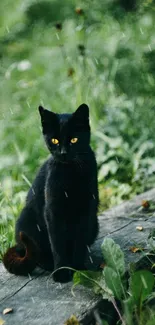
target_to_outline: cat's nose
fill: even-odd
[[[61,155],[66,155],[67,153],[66,149],[65,148],[61,148],[61,152],[60,150]]]

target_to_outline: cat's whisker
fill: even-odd
[[[79,161],[75,156],[74,160],[77,165],[82,169],[82,166],[81,166]]]
[[[88,164],[86,161],[76,158],[79,163],[81,167],[82,168],[89,165]]]
[[[78,159],[77,158],[77,162],[81,169],[82,169],[82,164],[80,160]]]

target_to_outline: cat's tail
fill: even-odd
[[[37,247],[34,241],[28,236],[23,232],[19,232],[19,236],[20,240],[18,245],[17,243],[14,247],[8,249],[6,253],[4,254],[3,259],[3,263],[6,269],[11,273],[18,275],[27,275],[27,274],[32,272],[36,266],[37,263],[38,251]]]

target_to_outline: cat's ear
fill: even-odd
[[[41,106],[38,107],[38,108],[41,118],[45,115],[44,114],[45,109]]]
[[[80,105],[74,113],[74,116],[77,117],[77,118],[88,122],[89,120],[89,107],[85,104],[84,103]]]
[[[51,128],[52,124],[54,124],[56,120],[56,114],[50,111],[49,111],[41,106],[39,106],[38,109],[41,117],[41,121],[43,129],[43,133],[44,133],[48,130],[47,129]]]
[[[49,111],[41,106],[38,107],[38,108],[41,118],[42,121],[46,120],[50,117],[51,119],[53,115],[54,117],[56,114],[50,111]]]

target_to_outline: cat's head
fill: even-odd
[[[82,155],[87,153],[89,149],[90,137],[89,112],[89,107],[85,104],[81,104],[78,108],[74,113],[70,114],[57,114],[52,112],[45,109],[41,106],[39,106],[39,110],[41,117],[42,129],[46,144],[48,148],[56,160],[65,161],[71,160],[78,156]]]

